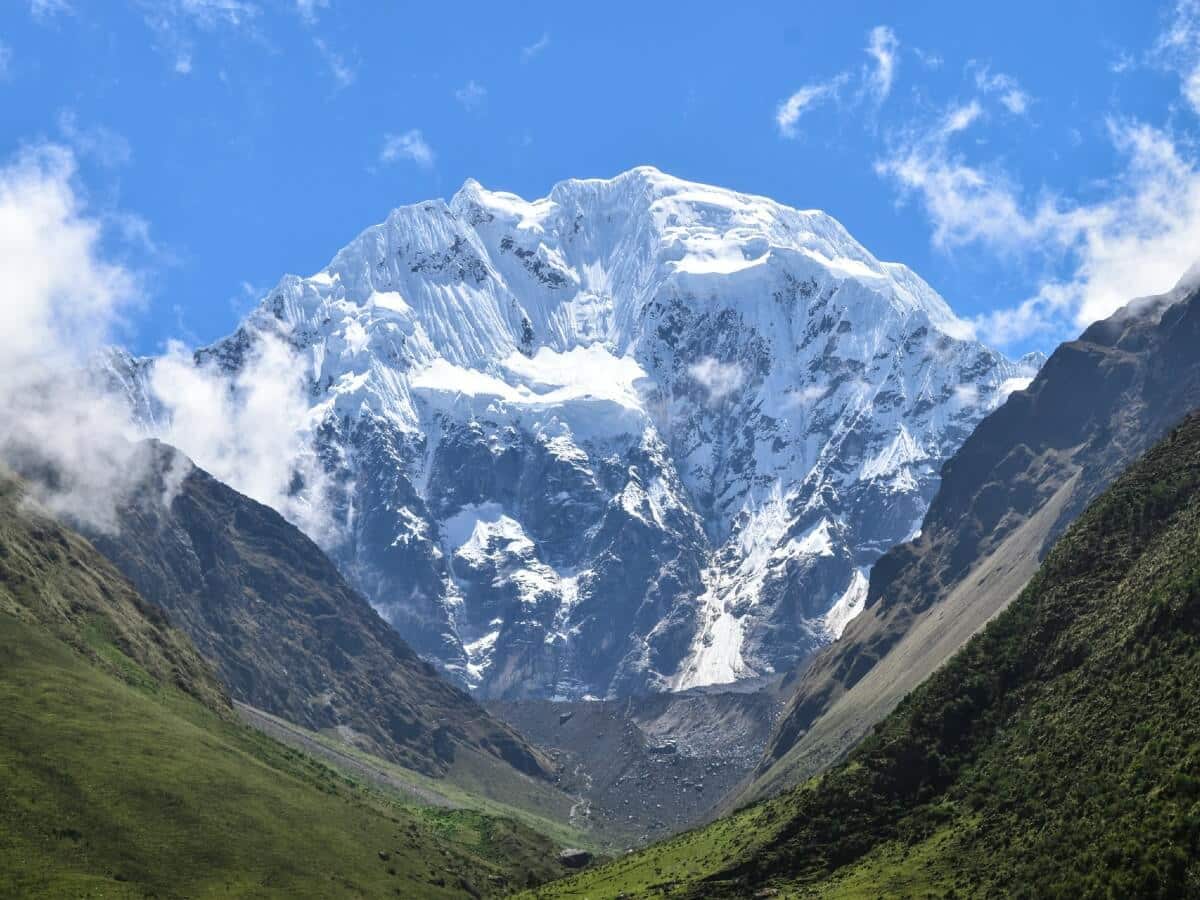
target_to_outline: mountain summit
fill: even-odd
[[[282,339],[305,363],[312,436],[331,485],[327,500],[340,525],[326,547],[345,573],[418,650],[481,695],[495,697],[612,695],[733,681],[786,670],[838,634],[866,598],[866,570],[888,547],[914,533],[937,486],[939,468],[981,418],[1035,374],[1037,359],[1014,363],[976,341],[937,293],[908,267],[878,261],[830,215],[678,179],[644,166],[607,180],[568,180],[533,202],[468,181],[453,198],[401,207],[353,240],[313,277],[284,277],[232,336],[196,353],[196,363],[235,376],[264,339]],[[155,362],[124,360],[123,382],[141,398]]]

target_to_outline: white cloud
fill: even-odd
[[[475,81],[470,79],[467,84],[455,91],[455,98],[466,110],[470,111],[476,109],[486,100],[487,92],[486,88]]]
[[[969,68],[974,69],[976,87],[985,94],[996,95],[1000,103],[1013,115],[1025,115],[1032,99],[1021,87],[1014,77],[1004,73],[992,73],[989,67],[973,60],[968,63]]]
[[[979,387],[974,384],[964,383],[955,386],[953,393],[956,400],[960,406],[973,406],[977,404],[979,399]]]
[[[724,363],[713,357],[705,357],[687,368],[689,375],[697,382],[705,388],[711,401],[717,402],[734,392],[745,383],[745,374],[743,368],[736,362]]]
[[[791,406],[810,406],[817,403],[828,394],[828,387],[813,384],[789,391],[784,404]]]
[[[925,134],[907,136],[891,154],[877,164],[877,172],[897,183],[902,195],[918,198],[933,226],[932,242],[945,250],[973,243],[1009,257],[1038,257],[1053,271],[1031,296],[1011,308],[995,310],[976,319],[975,327],[987,340],[1004,346],[1037,335],[1060,338],[1114,312],[1134,297],[1167,292],[1200,256],[1200,165],[1166,132],[1136,121],[1110,119],[1107,129],[1120,166],[1107,196],[1088,203],[1071,202],[1045,190],[1031,198],[1000,166],[972,164],[951,145],[955,135],[976,118],[957,107]]]
[[[1200,115],[1200,0],[1178,0],[1173,11],[1173,16],[1168,26],[1158,39],[1150,58],[1152,63],[1176,72],[1181,80],[1181,92],[1193,110]]]
[[[126,164],[132,159],[132,151],[127,139],[115,131],[99,125],[87,127],[80,125],[75,111],[67,109],[60,112],[58,119],[59,131],[65,141],[70,144],[78,155],[92,158],[105,167],[113,167]]]
[[[0,170],[0,235],[0,273],[5,274],[5,327],[0,331],[6,368],[45,353],[76,361],[106,339],[121,310],[139,298],[136,277],[124,268],[104,261],[99,251],[103,230],[102,220],[89,215],[75,185],[76,160],[69,148],[43,143],[24,150]]]
[[[318,9],[327,9],[329,6],[329,0],[295,0],[295,6],[300,17],[305,23],[310,25],[315,24],[318,18]]]
[[[941,68],[944,64],[944,60],[942,56],[936,53],[913,47],[911,50],[923,67],[930,70],[936,70]]]
[[[73,11],[67,0],[31,0],[30,5],[31,13],[35,19],[44,20],[61,13],[69,13]]]
[[[259,340],[241,370],[229,377],[212,366],[197,366],[189,349],[173,342],[165,355],[155,360],[151,375],[151,390],[167,415],[155,435],[185,452],[197,465],[251,498],[273,507],[317,542],[328,542],[336,532],[323,502],[328,479],[313,446],[314,424],[305,399],[305,363],[283,340],[266,336]]]
[[[866,81],[877,101],[882,102],[891,93],[899,60],[898,56],[899,42],[893,30],[889,27],[881,25],[873,28],[869,33],[866,51],[874,60],[874,69],[866,75]]]
[[[157,5],[171,14],[192,19],[204,27],[214,27],[220,24],[226,24],[238,27],[248,23],[261,13],[256,5],[245,0],[159,0]]]
[[[1008,91],[1001,95],[1000,100],[1001,104],[1011,113],[1015,115],[1024,115],[1028,109],[1029,101],[1029,96],[1022,91],[1018,90]]]
[[[333,77],[339,88],[345,88],[353,84],[357,74],[355,69],[345,61],[344,57],[333,50],[323,38],[318,37],[313,40],[315,46],[328,66]]]
[[[137,217],[98,216],[90,211],[78,179],[75,153],[62,145],[42,144],[29,147],[0,167],[0,279],[4,284],[4,328],[0,330],[0,359],[4,360],[4,391],[0,392],[0,462],[29,476],[32,494],[45,509],[105,532],[117,528],[116,509],[141,482],[152,459],[135,442],[141,436],[124,401],[98,375],[104,348],[124,329],[126,316],[145,302],[139,274],[105,255],[132,235],[110,225]],[[258,342],[241,371],[234,378],[195,364],[191,353],[177,342],[152,365],[150,381],[151,400],[162,413],[154,434],[175,445],[234,488],[274,507],[318,541],[337,533],[325,502],[327,478],[313,447],[313,432],[306,401],[304,363],[283,340],[266,336]]]
[[[860,84],[851,101],[854,106],[861,103],[864,97],[870,96],[878,106],[892,91],[898,64],[899,41],[890,27],[880,25],[870,30],[865,51],[873,60],[873,65],[863,67],[858,76]],[[843,71],[831,79],[806,85],[793,92],[776,107],[775,122],[781,136],[794,139],[800,135],[796,124],[805,113],[831,100],[838,100],[842,89],[856,77],[850,71]]]
[[[251,32],[262,11],[257,5],[246,0],[142,0],[139,4],[145,21],[155,35],[157,48],[173,59],[173,68],[176,73],[185,75],[192,73],[194,58],[194,36],[197,31],[212,32],[223,30],[238,32]]]
[[[1137,66],[1137,62],[1131,54],[1124,50],[1120,50],[1109,66],[1109,71],[1115,74],[1124,74],[1132,70]]]
[[[119,406],[81,374],[85,362],[121,325],[124,315],[142,301],[137,274],[104,258],[102,247],[107,237],[102,220],[90,214],[76,182],[76,161],[70,149],[47,143],[27,148],[0,168],[0,276],[5,285],[4,328],[0,330],[0,358],[4,359],[5,389],[0,395],[0,459],[19,471],[39,470],[54,487],[42,490],[40,500],[54,512],[68,513],[102,528],[111,524],[114,500],[129,469],[125,461],[131,449],[122,427],[128,423]]]
[[[980,118],[983,112],[982,108],[977,101],[972,100],[971,102],[960,106],[952,107],[945,116],[941,130],[941,136],[946,137],[968,129]]]
[[[522,47],[520,54],[522,63],[527,63],[535,57],[543,52],[550,44],[550,36],[548,32],[544,32],[538,40],[529,45]]]
[[[0,81],[7,80],[10,74],[10,69],[12,56],[12,52],[10,47],[2,42],[0,42]]]
[[[777,107],[775,119],[780,134],[788,139],[798,137],[797,123],[803,114],[821,104],[835,97],[840,86],[845,81],[845,76],[840,76],[828,82],[804,86],[789,96]]]
[[[386,134],[379,158],[381,163],[391,163],[404,159],[414,162],[419,166],[427,169],[432,167],[435,161],[435,152],[425,140],[420,129],[412,129],[402,134]]]
[[[0,359],[4,360],[5,389],[0,394],[0,461],[31,477],[33,495],[47,510],[108,532],[116,528],[116,510],[147,473],[143,466],[153,460],[134,443],[141,436],[125,403],[96,375],[102,350],[123,330],[126,316],[145,302],[138,273],[106,257],[106,248],[120,244],[122,234],[108,226],[114,217],[91,214],[78,181],[75,154],[63,146],[43,144],[27,148],[0,169],[0,279],[5,285],[4,328],[0,330]],[[195,366],[191,354],[177,343],[151,369],[151,390],[164,415],[157,432],[235,488],[273,506],[319,541],[335,533],[324,503],[326,478],[313,449],[302,362],[282,340],[263,338],[237,377],[225,378],[212,369]]]

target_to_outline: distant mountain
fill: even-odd
[[[241,495],[197,467],[171,447],[147,441],[134,468],[146,475],[117,509],[116,531],[90,533],[93,542],[137,587],[141,595],[161,607],[213,664],[234,698],[313,730],[334,732],[342,740],[426,774],[443,775],[462,753],[482,754],[540,779],[550,774],[546,760],[509,727],[491,718],[472,698],[437,674],[343,579],[322,551],[276,512]]]
[[[608,696],[717,683],[787,671],[839,633],[865,600],[867,570],[889,546],[912,535],[937,487],[940,466],[986,414],[1032,377],[1041,359],[1010,361],[979,343],[931,287],[903,265],[879,262],[832,217],[638,168],[610,180],[566,180],[533,202],[468,181],[452,199],[399,208],[348,245],[316,276],[284,278],[232,336],[196,353],[196,364],[231,375],[245,371],[266,337],[281,338],[305,361],[312,435],[335,486],[325,500],[341,526],[325,547],[348,577],[415,648],[483,697]],[[114,355],[107,373],[154,430],[153,362]]]
[[[1022,594],[933,676],[913,691],[843,762],[820,777],[726,819],[543,890],[540,897],[660,896],[692,898],[794,896],[881,897],[899,896],[1192,897],[1200,879],[1200,633],[1200,415],[1192,415],[1123,475],[1062,535]]]
[[[864,613],[847,628],[841,640],[818,655],[799,677],[790,705],[753,785],[739,799],[760,796],[801,781],[837,760],[912,689],[941,665],[1021,591],[1056,538],[1119,473],[1190,411],[1200,407],[1200,292],[1185,282],[1167,295],[1137,301],[1056,350],[1031,385],[985,419],[943,469],[941,487],[928,512],[919,537],[888,552],[873,569]]]
[[[378,791],[366,791],[336,771],[239,724],[211,669],[183,634],[169,625],[161,608],[145,600],[85,538],[39,511],[20,481],[0,471],[0,788],[0,897],[379,896],[470,898],[492,896],[562,874],[557,849],[548,839],[511,820],[488,817],[464,810],[415,810]]]

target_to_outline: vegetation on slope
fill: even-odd
[[[1186,896],[1200,894],[1200,669],[1200,416],[1192,416],[1121,477],[1062,537],[1019,599],[899,706],[843,764],[797,789],[715,825],[539,891],[537,896],[745,896],[764,889],[786,896]]]
[[[21,482],[0,466],[0,613],[40,626],[90,658],[93,663],[119,676],[127,673],[130,659],[156,680],[172,684],[214,710],[229,712],[229,700],[213,673],[184,634],[170,626],[163,611],[144,600],[84,538],[40,512],[25,494]]]
[[[358,782],[237,722],[224,694],[193,647],[84,540],[26,506],[17,483],[0,475],[0,808],[0,896],[43,897],[82,896],[120,897],[347,896],[458,897],[499,894],[560,874],[554,843],[519,823],[466,810],[420,809]]]

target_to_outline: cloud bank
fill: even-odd
[[[6,389],[0,393],[0,462],[28,477],[34,497],[45,509],[99,531],[115,530],[118,507],[129,500],[146,475],[151,456],[140,451],[137,441],[146,436],[162,437],[233,488],[280,511],[317,541],[333,541],[336,531],[324,500],[328,479],[313,447],[313,425],[307,416],[305,365],[282,338],[263,337],[236,375],[229,376],[210,365],[198,365],[185,346],[176,342],[148,368],[146,407],[155,413],[148,422],[135,422],[129,402],[115,386],[111,341],[125,330],[125,317],[144,302],[138,273],[108,257],[109,242],[121,236],[111,217],[92,211],[78,181],[76,157],[70,149],[52,143],[28,147],[0,168],[0,271],[6,285],[5,326],[0,332],[0,358],[5,361]]]

